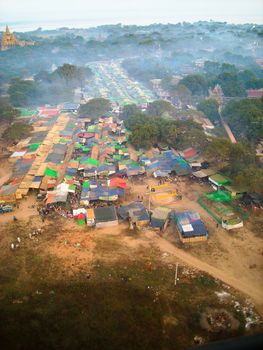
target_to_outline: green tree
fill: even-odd
[[[235,134],[242,138],[246,138],[252,142],[256,143],[263,138],[263,98],[259,99],[244,99],[240,101],[230,101],[226,106],[223,111],[223,116],[229,123]]]
[[[213,122],[215,122],[219,120],[219,115],[218,111],[219,105],[217,101],[213,99],[207,99],[200,101],[198,105],[197,106],[197,110],[202,112]]]
[[[69,86],[75,87],[79,86],[83,87],[85,83],[86,78],[90,77],[92,75],[92,71],[87,67],[80,67],[66,63],[56,69],[52,74],[53,79],[59,78],[60,79],[65,82],[66,85]]]
[[[133,131],[139,128],[145,124],[150,122],[150,117],[142,113],[138,113],[136,114],[135,114],[129,118],[124,120],[125,127],[130,130]]]
[[[13,142],[17,142],[22,139],[28,137],[32,129],[33,128],[29,125],[21,123],[14,123],[5,130],[2,136],[5,140]]]
[[[124,120],[128,119],[135,115],[140,113],[140,111],[139,107],[135,104],[129,104],[124,106],[120,115],[120,117],[123,121]]]
[[[170,90],[169,91],[171,95],[173,98],[177,98],[181,101],[184,106],[193,104],[192,103],[192,94],[191,90],[186,87],[186,86],[182,84],[179,84],[175,86],[171,86]]]
[[[130,141],[137,149],[142,148],[148,149],[152,147],[158,140],[158,129],[156,125],[152,123],[146,123],[139,128],[135,129],[132,133],[130,137]]]
[[[161,81],[161,85],[164,90],[166,90],[170,91],[171,89],[174,85],[173,83],[172,85],[172,76],[168,76],[164,77]]]
[[[234,184],[241,187],[242,188],[246,189],[251,192],[257,192],[263,195],[263,169],[256,166],[250,165],[252,166],[245,167],[234,179]]]
[[[169,146],[175,147],[176,146],[177,138],[178,131],[175,123],[170,123],[172,124],[168,124],[168,126],[167,131],[165,135],[163,135],[162,141],[166,141]]]
[[[216,76],[214,75],[218,75],[220,72],[220,63],[212,61],[205,61],[204,64],[204,70],[206,74]]]
[[[223,63],[220,70],[221,70],[221,73],[223,73],[236,74],[237,72],[237,67],[236,69],[235,65],[227,63]]]
[[[203,96],[203,95],[207,95],[208,87],[207,82],[203,76],[198,74],[191,74],[193,75],[189,75],[182,79],[179,83],[179,85],[183,85],[185,86],[191,91],[192,95]]]
[[[0,122],[3,121],[12,122],[14,119],[15,118],[20,115],[20,112],[16,109],[11,106],[6,104],[0,103]]]
[[[217,78],[217,82],[222,88],[224,95],[228,97],[245,96],[246,96],[246,91],[243,84],[238,78],[237,74],[235,73],[231,73],[225,72],[220,74],[219,74]]]
[[[13,79],[8,90],[8,91],[10,97],[10,101],[13,105],[17,107],[21,107],[29,105],[37,98],[38,94],[38,89],[36,83],[33,81],[29,80]]]
[[[111,110],[111,104],[109,100],[102,98],[94,98],[96,99],[92,99],[85,104],[80,105],[79,110],[78,108],[78,113],[80,117],[84,117],[88,118],[95,119],[105,114]]]
[[[214,138],[209,144],[206,151],[207,156],[213,161],[218,163],[219,162],[228,162],[229,160],[231,146],[231,142],[227,139],[223,138]]]
[[[189,129],[188,128],[186,132],[178,132],[176,143],[176,147],[182,150],[186,148],[191,147],[198,149],[200,151],[204,151],[207,147],[208,143],[208,139],[203,130],[198,128],[192,128],[194,129]]]
[[[176,110],[174,106],[169,102],[164,100],[159,100],[149,103],[147,110],[147,112],[149,115],[156,116],[161,116],[165,113],[172,115],[174,114]]]

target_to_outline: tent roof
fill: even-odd
[[[111,206],[107,207],[99,207],[94,209],[95,219],[96,217],[96,222],[106,222],[115,221],[117,220],[117,216],[115,207],[114,206]]]

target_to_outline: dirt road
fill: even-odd
[[[165,239],[153,234],[152,238],[161,251],[166,252],[178,258],[187,264],[192,266],[202,271],[206,272],[215,278],[219,279],[225,283],[229,285],[247,295],[252,299],[258,312],[263,316],[263,290],[250,285],[241,280],[236,279],[232,276],[231,272],[226,272],[215,267],[205,262],[178,248],[169,242]]]

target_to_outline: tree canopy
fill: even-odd
[[[17,142],[23,138],[24,138],[28,137],[32,129],[33,128],[29,125],[21,123],[14,123],[5,130],[2,136],[5,140],[13,142]]]
[[[217,101],[213,99],[204,99],[199,102],[196,109],[202,112],[213,122],[214,122],[218,121],[219,117],[219,113],[218,111],[219,105]]]
[[[194,122],[190,121],[177,121],[170,119],[166,119],[162,117],[153,117],[141,113],[133,116],[125,121],[125,126],[132,131],[130,138],[130,142],[137,148],[149,148],[158,143],[167,146],[183,149],[190,146],[195,147],[201,150],[205,148],[208,141],[206,136],[200,126]]]
[[[179,82],[179,85],[183,85],[185,86],[191,91],[192,95],[196,95],[200,96],[207,95],[208,86],[207,83],[206,79],[201,75],[197,74],[193,74],[185,77]]]
[[[155,116],[161,116],[165,113],[167,113],[171,115],[175,113],[176,109],[175,108],[169,101],[161,100],[150,102],[147,109],[147,113],[150,115]]]
[[[124,106],[120,115],[120,118],[123,120],[129,119],[131,117],[139,113],[140,113],[140,111],[139,107],[135,104],[129,104]]]
[[[38,91],[37,86],[34,81],[29,80],[13,79],[9,88],[8,92],[10,97],[10,101],[14,106],[19,107],[30,105],[37,97],[38,95]]]
[[[74,88],[79,86],[83,87],[87,78],[92,76],[92,72],[90,68],[86,67],[80,67],[70,64],[66,63],[56,69],[52,74],[51,79],[56,80],[58,78],[65,82],[66,85],[71,87]]]
[[[223,111],[223,115],[229,123],[234,132],[241,137],[246,138],[251,141],[256,142],[263,138],[263,98],[259,99],[244,99],[240,101],[230,101],[226,106]]]
[[[7,104],[1,103],[0,104],[0,122],[3,121],[11,122],[13,121],[15,117],[19,116],[20,114],[19,110],[18,110]]]
[[[246,92],[245,88],[243,84],[238,78],[237,74],[235,73],[229,72],[225,72],[220,74],[219,74],[216,79],[217,83],[219,83],[222,88],[224,95],[230,97],[241,96],[239,97],[246,96]]]
[[[52,74],[45,71],[41,71],[35,75],[34,80],[12,79],[8,92],[10,96],[10,101],[14,106],[21,107],[30,105],[49,104],[58,104],[73,99],[75,88],[84,86],[86,78],[91,76],[91,69],[84,67],[80,67],[69,64],[64,64],[57,68]]]
[[[111,110],[111,104],[109,100],[102,98],[94,98],[96,99],[92,99],[85,104],[80,105],[79,110],[78,108],[78,113],[80,117],[84,117],[88,118],[95,119],[105,114]]]

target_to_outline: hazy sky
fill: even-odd
[[[66,24],[76,23],[91,25],[111,23],[138,24],[146,24],[155,22],[164,23],[175,23],[185,21],[191,22],[201,20],[209,20],[226,21],[232,23],[254,23],[263,24],[263,0],[0,0],[0,23],[11,23],[17,21],[23,21],[38,22],[42,24],[49,21]]]

